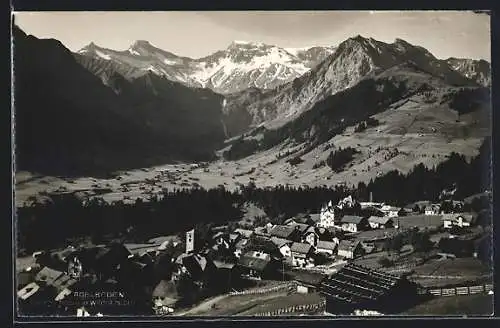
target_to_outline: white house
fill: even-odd
[[[383,217],[372,216],[368,218],[368,222],[371,228],[374,229],[378,229],[391,227],[393,226],[393,222],[392,218],[387,216]]]
[[[467,213],[458,213],[454,214],[443,214],[442,219],[443,217],[443,226],[448,229],[454,227],[454,226],[462,228],[463,227],[470,227],[473,222],[475,218],[475,216],[471,214]]]
[[[362,255],[363,253],[363,248],[360,242],[358,241],[357,241],[341,240],[338,246],[338,255],[345,258],[349,259],[353,259],[358,257]]]
[[[318,241],[316,248],[316,252],[330,255],[333,255],[336,249],[337,249],[338,243],[334,241]]]
[[[342,231],[349,232],[356,232],[364,230],[369,226],[368,221],[366,218],[355,216],[345,215],[347,216],[343,216],[340,220],[340,226]]]
[[[315,265],[312,258],[313,250],[314,250],[313,246],[307,243],[302,243],[294,242],[291,246],[292,262],[294,266],[305,267],[310,267]]]
[[[318,223],[317,224],[318,227],[322,227],[326,228],[330,227],[334,227],[335,223],[335,208],[331,200],[327,205],[323,206],[320,211],[320,219]]]
[[[286,258],[291,258],[292,256],[290,247],[293,242],[289,240],[273,236],[273,237],[270,238],[271,242],[277,247],[282,255]]]
[[[425,207],[425,215],[438,215],[440,211],[440,206],[436,204],[434,204]]]

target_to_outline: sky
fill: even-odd
[[[251,11],[207,11],[203,12],[187,11],[173,11],[169,12],[18,12],[14,14],[15,23],[28,34],[41,38],[56,38],[72,51],[77,51],[92,42],[102,47],[117,50],[125,50],[137,40],[146,40],[158,47],[181,56],[199,58],[225,48],[234,40],[260,42],[283,47],[335,46],[350,37],[360,35],[391,43],[398,37],[413,44],[425,47],[438,58],[444,59],[450,57],[481,59],[490,60],[490,15],[464,11]]]

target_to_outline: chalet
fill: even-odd
[[[239,234],[244,238],[250,238],[253,233],[253,231],[245,229],[238,228],[234,230],[234,233],[238,233]]]
[[[426,206],[424,211],[425,215],[438,215],[440,212],[440,205],[436,204],[434,204]]]
[[[444,214],[442,215],[443,223],[444,228],[448,229],[454,227],[460,227],[458,228],[468,227],[474,224],[476,220],[477,216],[477,215],[470,213],[457,213],[455,214]]]
[[[385,217],[372,216],[368,218],[368,222],[371,228],[374,229],[379,229],[393,227],[394,223],[392,218],[387,216]]]
[[[396,217],[400,215],[401,209],[397,207],[389,206],[383,206],[382,209],[381,209],[385,216],[390,217]]]
[[[406,278],[392,275],[349,263],[344,266],[336,273],[322,281],[319,287],[320,293],[326,297],[326,312],[333,314],[351,314],[355,309],[373,310],[386,314],[397,313],[410,306],[417,300],[417,285],[408,281]]]
[[[228,247],[229,249],[230,242],[229,238],[229,234],[224,232],[217,232],[212,236],[212,240],[214,244],[227,249]]]
[[[194,281],[198,281],[202,282],[207,280],[214,272],[216,268],[212,260],[205,256],[197,254],[191,254],[178,258],[178,261],[175,262],[181,265],[178,268],[178,273],[187,273]]]
[[[153,288],[152,296],[153,300],[157,306],[173,307],[176,303],[179,297],[177,291],[175,284],[173,282],[166,280],[162,280]]]
[[[148,240],[148,243],[155,245],[155,248],[156,246],[158,250],[165,250],[168,246],[169,245],[177,246],[181,241],[179,237],[175,235],[171,235],[169,236],[163,236],[152,238]]]
[[[313,262],[312,257],[314,250],[313,246],[307,243],[302,243],[294,242],[291,246],[292,264],[295,266],[305,267],[314,266]]]
[[[271,229],[269,233],[271,236],[290,240],[300,240],[301,234],[300,230],[296,228],[294,227],[296,226],[290,226],[276,225]]]
[[[49,268],[50,267],[44,267],[35,277],[35,282],[40,285],[42,286],[51,285],[59,278],[64,274],[63,272]]]
[[[124,247],[129,251],[131,255],[140,257],[148,253],[156,253],[157,249],[158,248],[151,244],[124,244]]]
[[[385,242],[400,232],[394,228],[387,228],[385,229],[377,229],[365,231],[359,233],[354,236],[355,240],[361,242],[364,249],[371,247],[379,249],[383,248]]]
[[[341,240],[338,246],[338,249],[337,254],[341,257],[343,257],[349,259],[354,259],[358,257],[363,255],[364,251],[362,246],[360,242],[358,241],[345,240]]]
[[[303,294],[316,292],[321,283],[325,279],[325,275],[320,273],[302,270],[293,270],[293,271],[286,272],[290,279],[297,283],[297,293],[301,293]]]
[[[244,248],[248,245],[250,239],[242,238],[235,244],[234,249],[234,255],[238,258],[240,257]]]
[[[319,240],[319,235],[316,228],[313,226],[309,226],[306,231],[302,234],[302,242],[308,243],[313,246],[316,246]]]
[[[240,240],[242,236],[240,234],[236,233],[230,233],[229,236],[229,241],[230,245],[233,245]]]
[[[276,268],[277,270],[276,262],[272,260],[271,255],[257,252],[247,252],[241,256],[239,260],[237,265],[239,269],[243,276],[249,278],[258,280],[267,278],[272,277],[276,274]]]
[[[340,226],[342,231],[351,232],[356,232],[364,230],[368,228],[369,227],[368,220],[365,218],[357,216],[345,215],[340,220]]]
[[[291,250],[290,246],[294,242],[289,240],[276,237],[271,237],[271,242],[276,245],[282,255],[287,258],[291,258]]]
[[[316,251],[317,253],[321,253],[329,255],[334,255],[335,251],[337,250],[338,244],[337,242],[331,241],[323,241],[319,240],[316,246]]]

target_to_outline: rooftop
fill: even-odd
[[[287,239],[293,234],[295,230],[294,227],[280,225],[276,225],[269,232],[271,236],[279,237],[282,238]]]
[[[312,249],[312,245],[311,245],[307,243],[298,243],[296,242],[292,244],[291,249],[292,252],[303,254],[308,254]]]
[[[358,224],[362,222],[363,218],[359,216],[356,216],[346,215],[342,217],[340,221],[342,223],[351,223]]]
[[[316,248],[319,249],[335,250],[337,246],[338,245],[334,242],[326,241],[320,241],[322,240],[318,241]]]

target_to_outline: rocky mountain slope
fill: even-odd
[[[310,110],[303,112],[297,117],[281,126],[272,128],[262,127],[251,132],[246,137],[238,139],[238,143],[230,148],[236,158],[244,157],[256,152],[266,150],[289,141],[296,143],[303,143],[305,151],[308,152],[332,138],[343,133],[346,129],[366,120],[371,116],[390,110],[398,103],[407,102],[416,97],[420,97],[425,105],[437,107],[443,106],[456,114],[445,116],[440,124],[444,126],[448,124],[461,125],[459,116],[468,114],[479,115],[480,109],[488,108],[489,96],[488,89],[478,86],[453,86],[445,80],[428,72],[412,61],[407,61],[400,64],[366,77],[352,87],[337,93],[317,102]],[[439,127],[434,131],[446,138],[455,133]],[[243,146],[245,143],[255,145],[252,147]],[[396,122],[387,122],[389,126],[393,123],[396,129]],[[429,117],[428,128],[432,125]]]
[[[446,61],[450,67],[464,76],[475,81],[475,82],[486,87],[491,87],[491,67],[490,63],[484,60],[478,60],[458,58],[453,58],[453,57],[446,60]]]
[[[181,57],[153,46],[148,41],[138,40],[125,51],[117,51],[100,47],[92,43],[81,49],[76,55],[77,59],[86,67],[95,70],[99,70],[89,66],[88,58],[105,60],[101,69],[112,66],[129,80],[149,72],[186,85],[192,87],[198,87],[209,88],[219,93],[225,94],[240,91],[250,87],[255,87],[261,89],[271,89],[296,78],[303,74],[323,60],[334,51],[334,47],[314,47],[302,49],[291,49],[287,50],[275,46],[252,42],[234,41],[227,48],[202,58],[196,59]]]
[[[44,40],[29,36],[15,26],[14,31],[14,60],[16,149],[17,169],[60,174],[92,174],[96,171],[107,171],[124,168],[145,166],[174,159],[197,160],[210,158],[211,152],[224,138],[223,126],[220,121],[222,97],[209,90],[192,89],[150,73],[130,81],[112,69],[106,70],[109,88],[101,80],[78,63],[71,52],[58,41],[51,39]]]
[[[412,62],[422,70],[442,80],[451,85],[476,85],[478,84],[453,69],[444,61],[436,58],[424,48],[410,44],[403,40],[397,38],[393,44],[384,43],[373,39],[356,36],[341,43],[332,54],[314,68],[302,76],[288,83],[271,90],[265,91],[254,89],[247,90],[227,96],[224,108],[228,130],[232,135],[236,135],[246,130],[251,126],[256,126],[264,122],[267,127],[278,126],[290,121],[302,113],[310,109],[318,102],[332,95],[352,87],[362,80],[390,68],[405,62]]]

